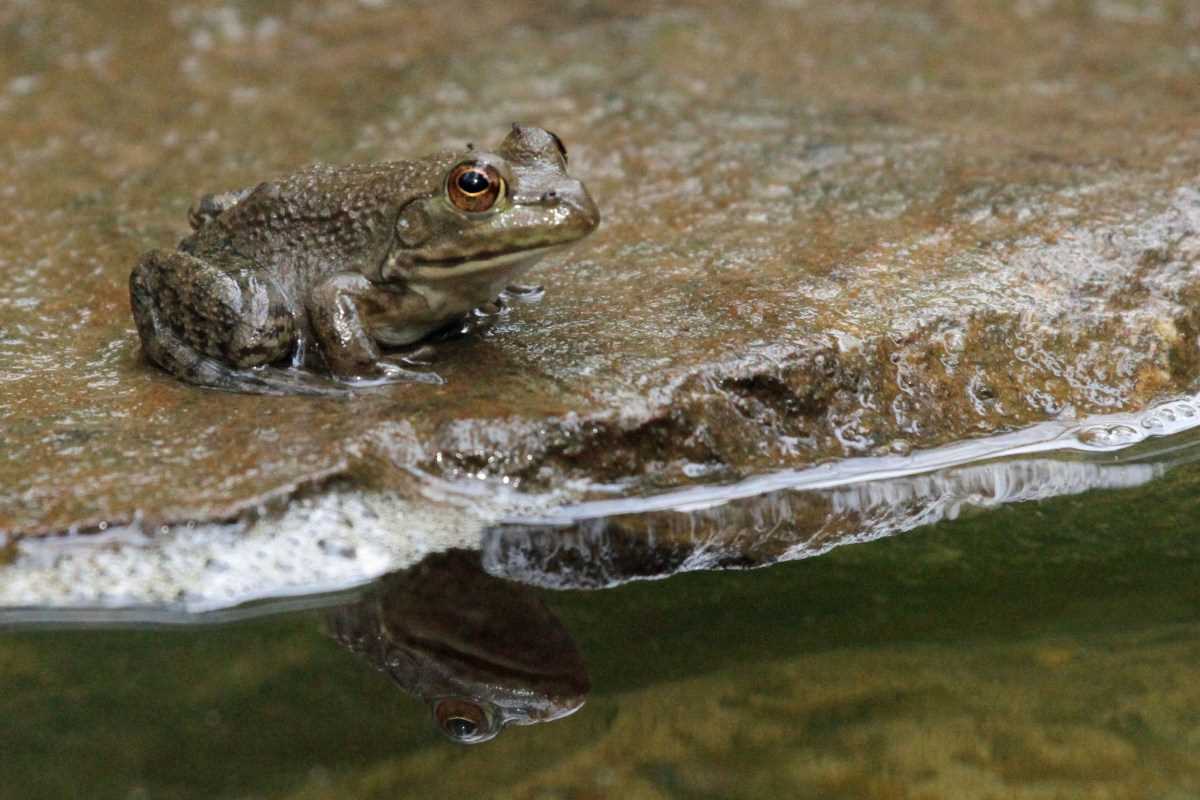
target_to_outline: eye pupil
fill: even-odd
[[[462,717],[455,717],[447,720],[446,725],[448,732],[454,737],[460,739],[470,737],[476,733],[478,726],[472,721]]]
[[[457,185],[464,193],[472,195],[479,194],[486,191],[490,186],[490,182],[488,178],[482,171],[476,170],[469,170],[461,174],[457,180]]]
[[[481,213],[491,210],[505,191],[504,179],[494,167],[485,163],[465,163],[458,166],[448,175],[446,189],[448,198],[453,205],[460,210],[469,213]]]

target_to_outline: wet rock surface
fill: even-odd
[[[146,523],[226,518],[335,478],[391,488],[407,485],[411,470],[538,489],[577,479],[641,491],[848,456],[925,447],[1048,419],[1132,409],[1193,389],[1200,366],[1200,129],[1200,9],[1192,2],[855,3],[778,1],[748,9],[717,3],[444,4],[328,3],[15,3],[0,11],[0,532],[31,535],[139,520]],[[517,304],[490,330],[441,345],[437,367],[446,386],[392,386],[347,401],[236,396],[187,387],[141,363],[128,308],[126,278],[139,252],[183,237],[188,206],[202,193],[243,187],[309,162],[386,160],[498,137],[513,119],[543,125],[559,133],[605,217],[594,237],[531,275],[548,289],[539,303]]]

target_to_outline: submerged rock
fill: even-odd
[[[25,536],[119,525],[229,519],[331,480],[405,489],[415,473],[537,489],[618,484],[633,493],[852,456],[922,448],[1047,420],[1135,409],[1194,389],[1200,361],[1200,176],[1198,14],[1188,3],[1140,2],[1136,16],[1114,12],[1130,4],[830,3],[765,2],[753,12],[723,4],[581,3],[550,12],[538,2],[467,8],[302,2],[260,9],[202,3],[153,11],[35,2],[0,11],[0,74],[19,76],[0,89],[0,331],[0,531]],[[467,141],[489,141],[513,119],[543,125],[559,133],[606,220],[587,244],[533,274],[547,289],[541,301],[517,305],[489,331],[442,344],[437,368],[446,386],[391,386],[346,401],[238,396],[186,387],[140,361],[125,281],[139,251],[172,244],[187,231],[186,208],[202,193],[240,188],[316,159],[338,162],[409,157]]]

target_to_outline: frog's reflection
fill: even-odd
[[[528,725],[562,718],[581,708],[590,687],[585,664],[567,630],[529,587],[485,574],[480,568],[478,552],[454,550],[430,556],[413,568],[387,576],[369,597],[328,614],[328,626],[334,638],[390,675],[406,691],[430,704],[438,728],[455,742],[476,743],[492,739],[507,725]]]

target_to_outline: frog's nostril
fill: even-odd
[[[558,199],[558,195],[557,191],[553,190],[549,190],[542,195],[542,202],[548,203],[556,201]]]

